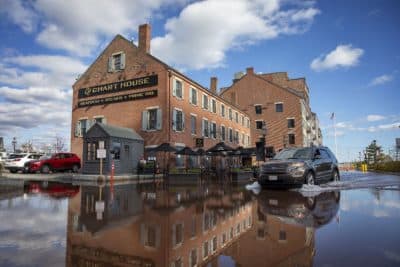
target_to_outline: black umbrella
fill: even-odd
[[[224,152],[232,151],[235,150],[231,147],[225,144],[224,142],[221,142],[217,144],[207,150],[207,152],[213,153]]]
[[[195,151],[197,155],[202,156],[206,154],[206,151],[204,149],[200,148]]]
[[[182,149],[176,152],[175,153],[175,154],[182,155],[199,155],[189,147],[187,146]]]
[[[165,163],[166,157],[166,153],[172,152],[176,152],[177,151],[176,148],[175,148],[168,143],[163,143],[161,144],[155,148],[150,151],[155,152],[164,152],[164,169],[165,171],[165,167],[168,167],[167,168],[168,171],[170,166],[166,166],[168,164]]]

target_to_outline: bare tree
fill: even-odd
[[[64,151],[65,147],[65,142],[64,138],[60,136],[56,136],[55,138],[55,142],[54,146],[56,154],[57,152],[61,152]]]

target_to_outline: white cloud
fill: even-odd
[[[368,115],[367,117],[367,121],[372,122],[378,121],[386,119],[386,117],[381,115]]]
[[[302,33],[308,29],[314,18],[320,11],[312,7],[298,7],[284,8],[279,0],[267,1],[258,0],[238,1],[207,0],[193,3],[185,7],[178,16],[168,19],[165,26],[166,32],[164,36],[154,38],[151,45],[153,54],[161,58],[167,62],[180,68],[200,69],[217,67],[223,65],[226,52],[232,49],[249,45],[261,40],[272,39],[282,34],[295,34]]]
[[[37,42],[49,48],[65,50],[76,55],[83,56],[89,56],[104,38],[108,39],[118,33],[125,34],[135,32],[139,24],[149,20],[155,13],[165,6],[169,6],[176,8],[184,4],[186,0],[119,0],[115,1],[101,0],[71,0],[67,1],[37,0],[28,5],[28,1],[18,0],[0,0],[7,4],[2,10],[10,17],[11,21],[18,25],[26,32],[31,32],[37,28],[37,34],[36,38]],[[40,16],[40,21],[36,18]]]
[[[385,124],[384,124],[376,126],[372,126],[368,128],[369,133],[370,132],[385,131],[394,130],[398,130],[400,126],[400,122],[395,122],[397,123]]]
[[[385,74],[380,76],[379,76],[375,78],[370,82],[370,86],[375,86],[384,84],[389,82],[393,80],[393,76],[391,75]]]
[[[341,67],[350,67],[355,66],[359,63],[359,59],[363,54],[365,50],[358,48],[353,48],[351,44],[346,45],[338,45],[334,50],[330,52],[326,55],[322,55],[319,57],[313,60],[310,66],[313,70],[318,71],[328,70],[335,69]]]

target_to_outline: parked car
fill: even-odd
[[[63,171],[70,170],[74,172],[78,172],[81,167],[81,161],[79,157],[75,154],[62,152],[63,153],[56,153],[51,155],[47,155],[42,157],[38,160],[34,161],[28,163],[26,170],[29,172],[37,172],[46,173],[58,171]]]
[[[12,173],[16,173],[19,171],[24,171],[24,168],[25,164],[31,161],[39,159],[43,154],[35,153],[16,153],[8,155],[10,156],[5,160],[5,169],[9,170]]]
[[[292,186],[301,186],[304,184],[312,185],[330,181],[340,181],[340,176],[338,162],[336,158],[329,148],[325,147],[304,147],[302,148],[288,148],[281,151],[270,161],[263,164],[260,171],[259,182],[263,187]]]

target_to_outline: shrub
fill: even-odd
[[[400,172],[400,161],[389,161],[391,162],[379,163],[373,166],[370,166],[372,170],[373,169],[378,171],[393,172]]]

